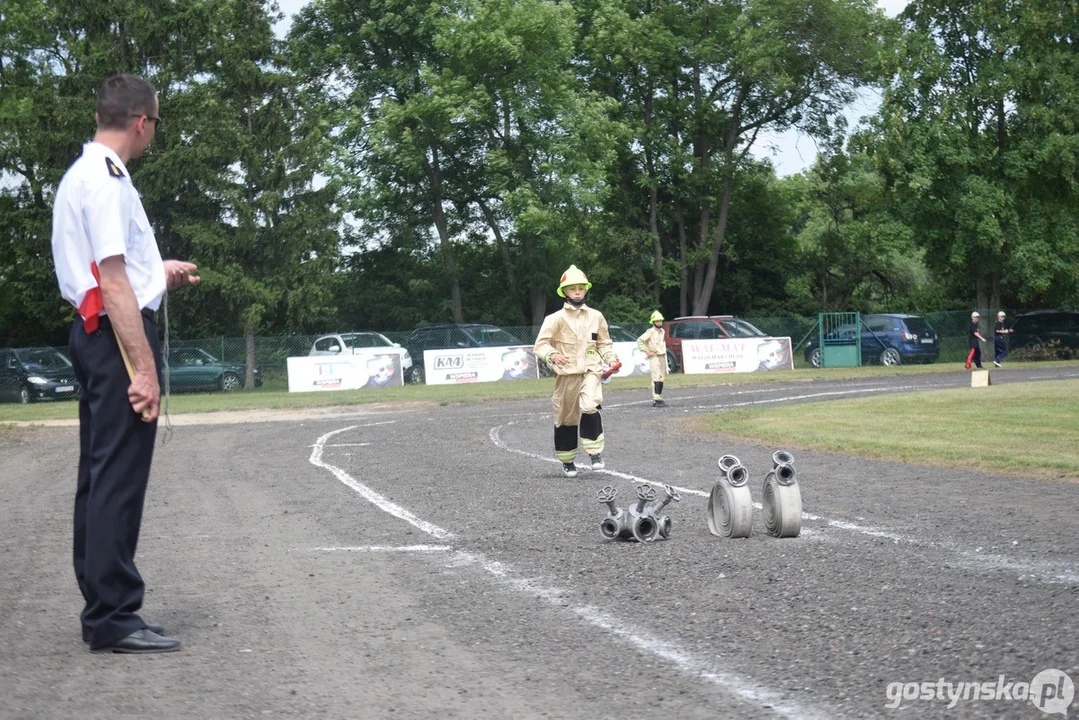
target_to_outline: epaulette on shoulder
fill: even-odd
[[[121,169],[110,157],[106,157],[105,159],[109,175],[116,178],[121,178],[126,176]]]

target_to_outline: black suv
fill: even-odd
[[[1064,348],[1079,349],[1079,310],[1039,310],[1018,315],[1010,339],[1011,350],[1049,344],[1055,340]]]
[[[426,326],[412,331],[405,343],[405,347],[413,360],[413,365],[406,374],[405,380],[412,383],[425,383],[424,351],[458,348],[517,346],[528,344],[504,330],[494,325],[470,323],[472,324],[445,324]]]

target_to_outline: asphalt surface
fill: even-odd
[[[0,446],[0,718],[258,717],[351,718],[499,718],[1042,717],[1030,700],[906,699],[892,709],[900,683],[1029,683],[1042,669],[1059,668],[1079,684],[1079,485],[848,458],[834,453],[796,453],[805,516],[800,537],[780,540],[767,536],[758,510],[749,539],[714,538],[705,527],[705,496],[715,480],[717,456],[733,452],[749,466],[755,502],[773,449],[700,434],[695,418],[723,407],[808,402],[969,384],[963,372],[928,376],[667,390],[668,409],[652,409],[646,390],[607,393],[604,410],[607,469],[565,480],[553,458],[549,401],[539,400],[356,412],[346,418],[179,427],[155,457],[138,561],[148,586],[144,614],[184,641],[183,652],[153,656],[91,655],[79,640],[80,597],[70,570],[70,515],[74,484],[76,429],[22,429]],[[666,508],[674,521],[671,539],[646,545],[604,541],[598,529],[607,509],[594,499],[598,488],[614,485],[625,508],[641,482],[676,485],[683,499]],[[995,373],[994,383],[1079,377],[1075,368]]]

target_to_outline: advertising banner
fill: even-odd
[[[531,346],[506,346],[498,347],[433,350],[424,350],[425,383],[431,385],[497,381],[504,380],[539,379],[538,363]]]
[[[683,355],[683,372],[687,374],[716,374],[754,372],[764,370],[793,370],[793,357],[790,338],[769,338],[754,337],[750,338],[703,340],[686,340],[682,343]]]
[[[404,349],[387,347],[376,355],[308,356],[287,358],[289,392],[305,392],[372,388],[403,385],[402,360]]]

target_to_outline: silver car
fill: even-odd
[[[321,356],[345,354],[362,355],[377,354],[379,348],[391,347],[400,348],[399,344],[391,341],[381,333],[370,331],[360,332],[329,334],[320,337],[315,340],[309,353],[310,356]],[[402,359],[402,372],[407,372],[413,363],[409,352],[405,349]]]

